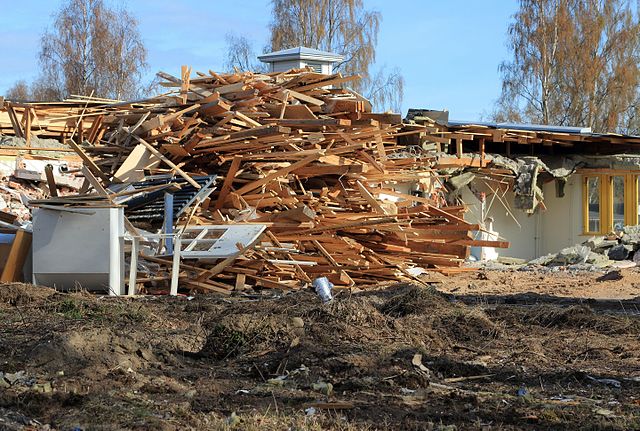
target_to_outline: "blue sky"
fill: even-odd
[[[477,119],[489,113],[500,91],[498,65],[510,56],[506,46],[507,27],[517,7],[517,0],[445,0],[402,1],[364,0],[366,7],[380,11],[383,17],[377,51],[377,65],[400,69],[405,79],[404,115],[409,107],[448,109],[454,119]],[[189,64],[196,70],[221,70],[225,44],[225,34],[233,32],[247,36],[260,51],[268,39],[269,0],[224,1],[166,0],[138,0],[134,1],[112,0],[111,4],[124,5],[140,20],[140,30],[149,53],[149,76],[159,70],[179,75],[180,65]],[[0,50],[2,57],[0,72],[0,95],[18,79],[33,80],[38,74],[37,54],[41,33],[52,21],[51,17],[61,4],[60,0],[27,0],[20,2],[0,0]]]

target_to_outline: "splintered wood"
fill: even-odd
[[[25,123],[17,117],[31,111],[33,132],[49,136],[59,133],[83,159],[90,157],[89,170],[104,186],[153,174],[171,172],[192,182],[192,175],[218,174],[218,187],[188,220],[192,224],[264,223],[268,226],[259,243],[228,262],[187,261],[181,265],[181,287],[220,292],[256,287],[271,288],[297,288],[320,276],[327,276],[335,285],[364,287],[398,279],[417,279],[424,270],[459,271],[474,241],[470,233],[480,227],[463,221],[464,206],[446,206],[439,177],[430,170],[430,158],[412,158],[395,137],[405,131],[399,114],[372,114],[370,103],[355,92],[333,86],[350,82],[359,77],[317,74],[307,69],[265,74],[246,73],[218,74],[214,72],[192,74],[185,66],[179,78],[161,72],[159,76],[168,93],[144,101],[122,102],[80,97],[61,105],[16,105],[6,123],[14,132],[25,134]],[[484,245],[505,246],[503,242],[484,241]],[[170,260],[155,257],[153,262],[170,264]],[[177,231],[186,218],[178,222]]]

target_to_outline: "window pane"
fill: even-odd
[[[640,225],[640,188],[638,182],[640,177],[636,176],[634,177],[636,184],[636,188],[638,196],[637,195],[636,205],[637,209],[638,219],[636,224],[639,225]]]
[[[600,195],[599,191],[600,177],[589,177],[587,182],[588,204],[588,232],[600,232]]]
[[[624,204],[625,206],[624,191],[625,193],[624,180],[624,176],[614,176],[613,179],[613,231],[621,231],[626,223],[624,218],[625,212]]]

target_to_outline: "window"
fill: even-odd
[[[625,180],[624,176],[617,175],[612,177],[612,211],[613,231],[621,231],[625,225]]]
[[[586,174],[583,178],[583,230],[585,234],[604,234],[614,231],[620,231],[626,225],[633,225],[640,224],[640,210],[639,206],[640,198],[639,175],[631,174],[619,174]]]
[[[633,192],[633,196],[635,196],[635,202],[631,202],[633,207],[632,210],[635,210],[635,216],[636,224],[640,225],[640,189],[639,184],[640,180],[640,176],[635,176],[632,181],[632,184],[635,189]]]
[[[322,63],[318,62],[309,61],[305,63],[307,67],[312,67],[314,72],[318,73],[322,73]]]
[[[600,177],[586,177],[586,201],[588,204],[586,213],[587,225],[585,231],[586,233],[597,232],[601,232],[601,211],[600,198],[601,194],[600,181]]]

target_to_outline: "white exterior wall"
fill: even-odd
[[[582,198],[581,175],[573,175],[568,180],[564,190],[566,195],[561,198],[556,197],[555,182],[546,183],[543,187],[544,203],[548,210],[529,215],[514,207],[514,192],[508,192],[502,200],[509,206],[509,211],[500,202],[496,197],[487,214],[494,219],[493,228],[501,237],[510,242],[510,247],[506,249],[497,249],[499,255],[520,258],[529,260],[582,242],[588,237],[582,236]],[[462,194],[462,198],[469,208],[464,218],[471,223],[481,223],[481,203],[466,187]],[[493,198],[490,190],[486,190],[487,194],[486,208]],[[509,214],[510,211],[520,225],[520,227]],[[476,184],[477,188],[482,191],[482,187]]]
[[[556,197],[555,180],[543,185],[544,205],[548,208],[531,215],[514,208],[514,193],[510,191],[502,198],[508,209],[496,197],[488,208],[492,199],[492,190],[485,189],[481,182],[474,183],[475,188],[486,193],[487,199],[484,207],[489,209],[485,217],[493,217],[493,229],[503,239],[510,242],[510,247],[505,249],[496,249],[499,255],[530,260],[543,255],[557,252],[564,248],[584,242],[588,237],[582,234],[583,219],[582,208],[582,175],[575,174],[569,178],[564,188],[564,198]],[[469,223],[482,224],[481,203],[468,188],[464,187],[460,196],[468,209],[464,217]],[[407,182],[395,183],[391,182],[390,186],[398,192],[410,194],[414,183]]]
[[[329,75],[332,74],[332,70],[333,64],[329,63],[323,63],[321,66],[321,73]]]
[[[285,72],[291,69],[299,68],[304,67],[303,63],[299,60],[289,60],[291,61],[271,62],[270,65],[271,72]]]
[[[288,61],[274,62],[270,63],[270,72],[285,72],[291,69],[307,67],[307,61],[303,60],[290,60]],[[333,63],[321,62],[321,73],[326,74],[332,74]]]
[[[490,209],[485,215],[494,219],[493,226],[493,230],[498,232],[500,237],[510,242],[510,247],[507,249],[496,249],[499,255],[504,256],[517,257],[527,259],[534,259],[536,251],[536,232],[537,224],[536,215],[528,215],[521,211],[513,209],[514,193],[509,191],[502,200],[509,206],[509,211],[500,202],[496,197],[490,207],[489,206],[492,199],[491,191],[487,190],[487,199],[485,207]],[[464,219],[471,223],[477,224],[481,224],[482,220],[481,211],[481,203],[469,189],[465,187],[462,197],[463,202],[468,205],[468,210]],[[511,212],[520,225],[520,227],[509,214]],[[477,188],[482,190],[482,186]]]
[[[574,175],[569,178],[565,187],[565,196],[561,198],[556,197],[555,186],[554,182],[547,183],[543,188],[544,200],[547,210],[540,214],[542,229],[539,256],[557,252],[563,248],[578,244],[586,240],[588,236],[582,235],[583,227],[582,198],[582,175]]]

